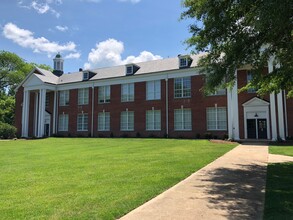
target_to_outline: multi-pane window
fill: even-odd
[[[98,95],[98,102],[101,103],[110,103],[110,86],[101,86],[100,88],[99,86]]]
[[[63,90],[65,91],[60,91],[59,94],[59,106],[65,106],[69,105],[69,90]]]
[[[110,112],[101,112],[99,113],[98,114],[98,131],[110,131]]]
[[[127,111],[129,110],[121,112],[121,114],[120,127],[121,131],[133,131],[134,129],[134,112],[132,111]]]
[[[154,109],[146,111],[146,130],[161,130],[161,111],[159,110],[155,110]]]
[[[247,75],[247,84],[251,82],[253,78],[253,76],[251,72],[248,72]],[[256,91],[256,89],[254,88],[250,88],[246,91],[249,93],[255,93]]]
[[[226,89],[219,89],[214,92],[215,93],[209,94],[209,96],[213,96],[226,95]]]
[[[146,84],[146,99],[149,100],[157,100],[161,99],[161,81],[159,80],[155,80],[157,81],[148,81]]]
[[[77,119],[77,131],[87,131],[88,129],[88,114],[86,113],[82,113],[84,114],[78,114]]]
[[[68,114],[60,114],[59,116],[58,127],[58,131],[68,131],[68,118],[69,118]]]
[[[207,108],[207,130],[227,130],[227,122],[226,107],[209,107],[211,108]]]
[[[191,115],[191,109],[186,109],[182,108],[180,109],[175,109],[174,112],[174,129],[177,130],[192,130]]]
[[[174,97],[177,98],[182,98],[191,97],[191,77],[185,77],[181,78],[175,78],[174,81]]]
[[[89,102],[89,89],[87,88],[81,88],[83,89],[78,89],[78,105],[87,105]]]
[[[121,87],[121,101],[123,102],[127,102],[134,101],[134,83],[131,83],[127,84],[122,84]]]
[[[180,64],[179,62],[180,67],[187,67],[188,65],[188,59],[186,58],[180,58]]]

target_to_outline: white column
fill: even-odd
[[[286,136],[285,138],[285,134],[284,117],[284,113],[283,98],[282,91],[281,91],[277,94],[277,98],[278,114],[278,127],[279,135],[282,140],[285,140]]]
[[[46,93],[46,89],[40,89],[39,107],[39,111],[38,124],[38,137],[43,137],[44,135],[44,130],[45,114],[45,109]]]
[[[22,116],[22,137],[28,137],[29,117],[29,93],[30,95],[29,91],[24,91],[23,101]]]
[[[274,92],[270,94],[270,105],[271,121],[272,138],[273,141],[277,140],[277,129],[276,116],[275,99],[275,94]],[[273,58],[271,58],[268,63],[268,70],[270,74],[273,70]]]
[[[35,92],[35,105],[34,120],[34,136],[37,136],[38,135],[37,131],[38,133],[38,114],[39,110],[38,106],[39,108],[38,99],[39,93],[37,92]]]
[[[58,93],[55,89],[54,94],[54,98],[53,113],[53,134],[57,133],[56,132],[56,124],[57,116],[56,114],[57,110],[56,112],[57,108],[57,95]]]
[[[227,89],[227,94],[228,114],[228,133],[229,139],[237,140],[241,139],[239,137],[239,118],[238,99],[238,93],[237,74],[237,69],[235,73],[236,77],[235,83],[232,89]]]

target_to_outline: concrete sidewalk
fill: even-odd
[[[172,219],[218,219],[262,219],[265,193],[265,188],[266,174],[268,159],[268,146],[240,145],[229,152],[168,190],[124,216],[121,220]]]

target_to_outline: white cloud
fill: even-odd
[[[81,54],[77,52],[78,53],[71,53],[65,56],[65,59],[79,59],[81,55]]]
[[[138,3],[142,0],[119,0],[117,1],[124,2],[130,2],[134,4],[137,3]]]
[[[159,59],[162,59],[162,57],[158,55],[154,55],[150,52],[146,51],[141,52],[139,56],[135,57],[136,56],[129,56],[125,59],[122,59],[121,55],[124,51],[124,43],[115,39],[109,39],[104,41],[97,43],[95,48],[91,49],[91,51],[88,56],[88,62],[84,64],[84,68],[87,69],[95,68],[99,67],[112,66],[121,65],[129,63],[134,63],[147,61]]]
[[[58,18],[60,17],[60,13],[55,10],[51,5],[56,4],[54,5],[59,5],[63,3],[62,0],[33,0],[31,3],[27,4],[27,0],[19,0],[18,2],[18,6],[23,8],[30,9],[34,9],[37,13],[41,14],[45,14],[49,12]]]
[[[76,44],[73,42],[66,42],[68,43],[62,45],[56,42],[52,42],[47,39],[44,37],[35,38],[34,33],[28,30],[19,28],[15,24],[11,23],[7,23],[3,28],[3,34],[6,38],[11,40],[15,43],[16,43],[20,46],[25,48],[29,48],[33,50],[33,52],[46,53],[49,55],[51,54],[55,54],[58,52],[62,53],[63,52],[75,52],[76,50]]]
[[[55,28],[60,31],[62,32],[66,32],[68,29],[68,27],[66,26],[61,26],[57,25]]]

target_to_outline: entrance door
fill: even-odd
[[[258,135],[258,139],[267,139],[267,123],[266,119],[257,119]]]
[[[256,139],[256,120],[254,119],[247,119],[247,138],[250,139]]]

